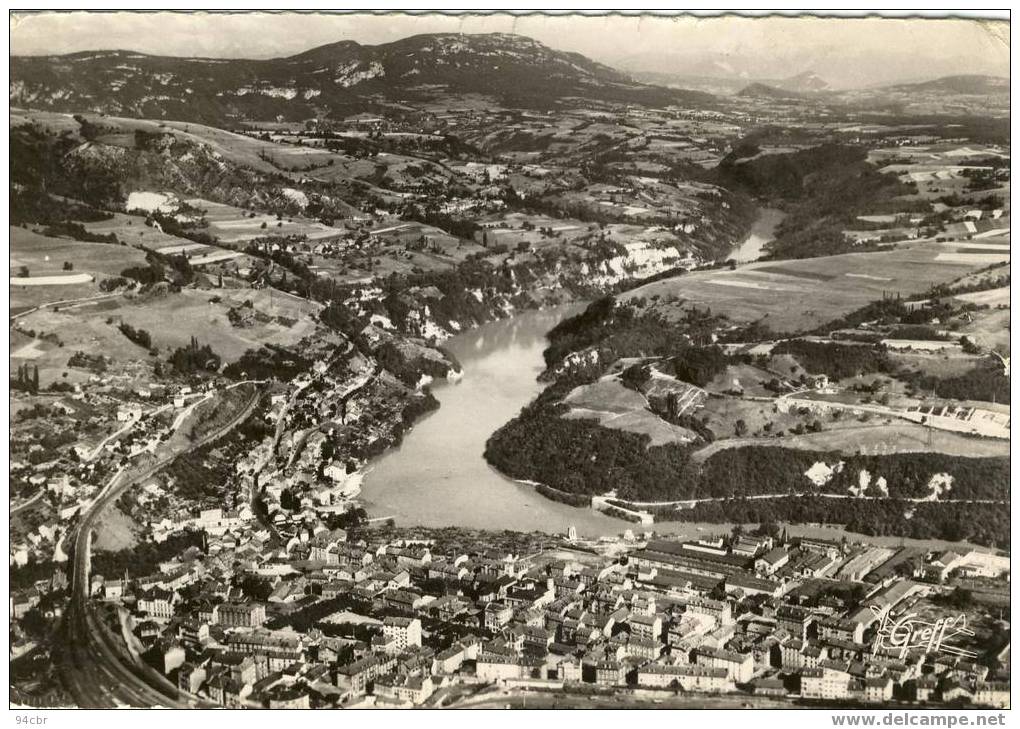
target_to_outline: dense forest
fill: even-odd
[[[748,500],[736,499],[700,504],[691,509],[660,511],[656,519],[716,523],[763,523],[767,522],[818,523],[843,526],[850,531],[873,536],[898,536],[921,539],[940,539],[948,541],[964,541],[1006,549],[1010,547],[1010,510],[997,505],[973,504],[861,500],[821,498],[815,495],[768,500]]]
[[[510,477],[539,482],[563,492],[590,495],[615,490],[621,498],[641,500],[667,499],[675,492],[688,465],[687,450],[675,445],[648,447],[648,436],[600,427],[596,421],[562,419],[559,414],[566,408],[557,402],[573,383],[565,380],[549,388],[517,417],[495,432],[486,443],[485,456],[489,463]]]
[[[557,491],[588,496],[613,491],[623,500],[656,501],[750,496],[762,494],[800,494],[815,491],[842,495],[858,493],[879,498],[923,499],[933,494],[932,477],[946,473],[953,485],[937,498],[944,500],[1009,500],[1009,463],[1005,458],[962,458],[935,453],[915,453],[868,456],[847,456],[767,446],[726,449],[715,453],[698,468],[690,461],[688,448],[675,445],[650,447],[647,436],[604,428],[593,420],[569,420],[561,417],[565,408],[559,399],[579,381],[564,377],[491,437],[487,443],[484,457],[496,468],[515,478],[539,482]],[[805,475],[818,462],[834,469],[827,482],[818,486]]]
[[[169,360],[175,371],[185,374],[203,371],[215,371],[219,369],[221,359],[208,344],[200,345],[195,337],[192,337],[188,345],[177,349],[170,355]]]
[[[772,349],[773,354],[792,354],[805,370],[813,374],[824,374],[833,380],[837,380],[877,372],[889,372],[891,364],[885,351],[879,346],[873,346],[810,341],[797,339],[780,342]]]
[[[753,446],[719,451],[705,461],[696,484],[684,485],[682,498],[724,497],[813,491],[846,495],[861,486],[861,471],[867,472],[869,487],[865,492],[866,496],[883,496],[874,483],[881,477],[885,479],[890,498],[926,498],[932,493],[928,486],[934,474],[948,474],[952,479],[952,488],[939,498],[953,500],[1009,500],[1009,462],[1007,458],[963,458],[933,452],[844,456],[837,453],[816,452],[769,446]],[[842,462],[841,468],[824,486],[816,487],[804,475],[817,461],[833,466]]]
[[[713,372],[718,373],[723,362],[721,351],[709,346],[713,332],[725,322],[724,318],[705,310],[685,308],[680,312],[683,318],[677,322],[668,322],[656,311],[643,311],[636,302],[618,303],[613,297],[605,297],[590,305],[586,310],[561,322],[547,334],[550,343],[544,354],[546,365],[551,369],[561,364],[568,355],[593,346],[599,353],[599,362],[608,364],[624,357],[674,357],[672,363],[681,379],[691,378],[702,381]],[[596,364],[591,374],[600,374],[602,368]]]
[[[914,373],[904,378],[916,391],[927,394],[933,394],[939,398],[992,402],[1010,405],[1010,379],[1005,375],[1001,366],[989,360],[960,375],[941,377],[919,373]]]
[[[250,379],[275,379],[281,382],[289,382],[302,373],[308,371],[312,363],[291,350],[273,345],[268,345],[255,349],[247,350],[238,360],[227,365],[222,373],[227,376],[237,380]]]
[[[129,323],[123,322],[118,327],[119,331],[128,339],[138,345],[146,349],[152,349],[152,339],[150,333],[144,329],[132,327]]]
[[[891,204],[900,212],[910,204],[892,198],[914,192],[914,188],[890,175],[883,175],[867,161],[867,150],[863,147],[828,143],[788,153],[775,154],[763,153],[758,137],[753,134],[734,146],[732,151],[720,164],[718,173],[722,184],[746,191],[784,209],[787,215],[777,229],[775,240],[767,245],[769,258],[784,259],[831,255],[864,248],[863,244],[855,244],[843,235],[843,230],[855,223],[857,215],[883,212]]]

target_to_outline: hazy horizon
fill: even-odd
[[[528,36],[558,50],[578,52],[594,60],[631,72],[653,72],[692,76],[716,75],[734,78],[782,78],[812,70],[835,87],[855,87],[964,74],[985,74],[1009,77],[1010,24],[1008,20],[896,18],[783,17],[536,14],[365,13],[279,12],[122,12],[13,12],[10,21],[10,55],[58,55],[86,51],[121,50],[166,56],[263,59],[290,56],[318,46],[348,40],[372,46],[423,33],[513,33]]]

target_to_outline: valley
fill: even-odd
[[[815,74],[682,88],[660,74],[631,74],[517,34],[433,34],[374,45],[345,40],[276,59],[184,58],[116,50],[11,57],[10,376],[10,562],[20,691],[60,703],[294,707],[427,702],[491,702],[490,693],[461,693],[461,669],[389,669],[356,678],[361,660],[383,663],[403,653],[386,642],[415,614],[433,652],[472,663],[472,679],[655,685],[682,663],[659,667],[661,628],[642,648],[635,605],[623,639],[609,617],[624,604],[601,593],[655,591],[648,615],[707,599],[749,611],[803,589],[798,607],[824,605],[828,616],[859,616],[893,584],[922,585],[909,599],[962,599],[964,579],[998,594],[1010,552],[1010,135],[1002,78],[973,75],[834,92]],[[752,674],[783,696],[800,668],[771,666],[770,647],[739,680],[712,675],[722,694],[754,693]],[[993,672],[1004,649],[986,628],[974,643]],[[750,657],[751,636],[731,631],[712,639]],[[701,656],[688,634],[667,645],[671,655]],[[631,662],[629,677],[599,679],[599,666]],[[780,549],[791,562],[758,564]],[[543,616],[563,601],[552,629]]]

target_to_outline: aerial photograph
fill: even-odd
[[[49,709],[798,709],[847,716],[867,710],[999,716],[1010,707],[1010,24],[1008,11],[988,18],[682,15],[661,13],[10,11],[9,25],[9,710],[21,725],[46,723]]]

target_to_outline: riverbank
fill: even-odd
[[[565,533],[572,525],[579,534],[592,537],[619,534],[627,525],[586,508],[577,508],[546,499],[532,487],[503,476],[485,462],[483,455],[486,441],[494,431],[518,414],[543,388],[537,379],[545,364],[541,355],[547,344],[545,333],[563,319],[581,309],[582,304],[569,304],[543,309],[523,311],[508,319],[491,322],[445,340],[444,344],[462,364],[463,377],[456,381],[438,381],[431,391],[441,407],[418,419],[399,445],[370,462],[362,485],[361,500],[370,516],[392,516],[399,526],[458,527],[529,532]]]
[[[775,232],[779,225],[786,216],[786,212],[773,208],[759,208],[758,214],[747,236],[734,250],[730,258],[738,263],[746,263],[758,260],[765,254],[764,246],[775,239]]]

